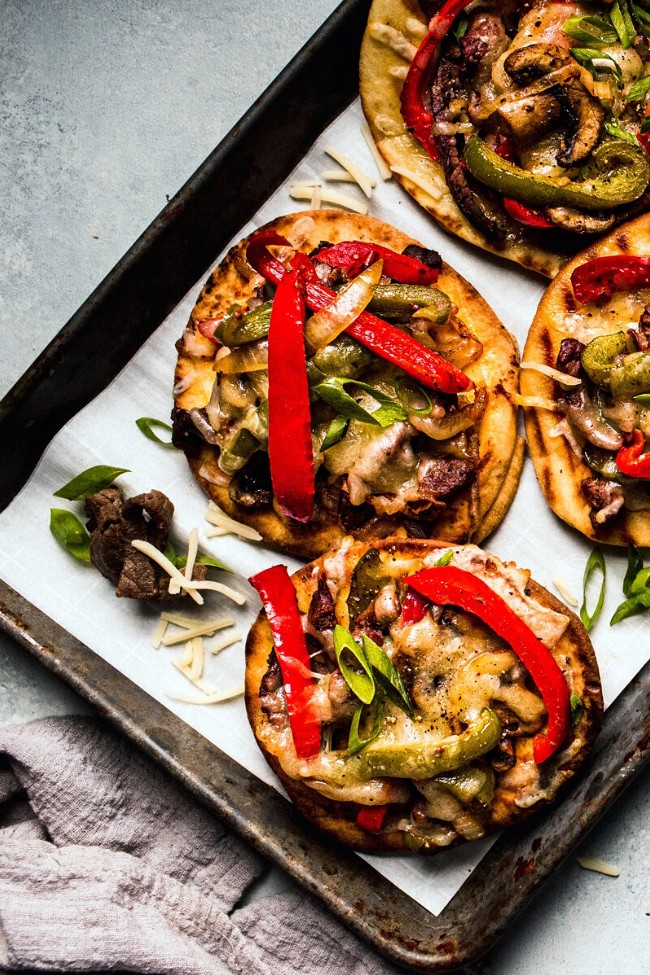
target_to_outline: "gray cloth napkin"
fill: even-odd
[[[0,817],[0,970],[85,971],[115,970],[180,975],[212,975],[245,972],[249,975],[395,975],[399,970],[379,957],[306,894],[290,891],[250,900],[240,907],[241,898],[265,871],[264,861],[127,742],[117,737],[98,720],[87,718],[52,718],[0,730]]]

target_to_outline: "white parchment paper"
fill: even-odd
[[[194,526],[201,527],[200,549],[221,559],[238,573],[234,578],[222,578],[248,596],[242,610],[218,594],[207,593],[205,614],[235,616],[242,638],[259,609],[257,597],[246,581],[247,576],[279,561],[278,555],[257,544],[244,542],[231,536],[208,541],[204,538],[206,499],[190,475],[183,455],[146,440],[135,424],[136,417],[147,416],[169,419],[177,342],[203,281],[198,283],[105,391],[69,423],[53,441],[25,488],[0,516],[0,575],[14,588],[194,728],[261,779],[278,786],[256,746],[246,718],[242,698],[206,708],[179,702],[169,694],[198,694],[171,663],[179,648],[151,649],[151,635],[158,618],[152,609],[114,596],[109,583],[94,570],[74,560],[56,544],[48,529],[50,507],[67,507],[78,512],[80,507],[52,497],[53,492],[82,470],[99,463],[130,469],[118,482],[128,495],[156,488],[166,493],[175,504],[174,538],[181,546]],[[427,246],[438,249],[445,260],[474,284],[522,345],[545,284],[542,280],[443,234],[394,181],[379,180],[370,203],[370,213],[404,230]],[[582,576],[592,545],[559,522],[546,506],[528,459],[517,496],[503,524],[487,543],[488,549],[529,569],[541,584],[554,591],[553,578],[560,576],[567,588],[578,596],[582,591]],[[650,657],[650,630],[643,616],[627,619],[611,629],[608,620],[622,599],[621,584],[626,562],[625,552],[607,551],[607,591],[604,610],[592,633],[601,669],[606,705],[614,699]],[[367,857],[373,867],[435,915],[442,910],[490,846],[488,839],[429,859]],[[302,209],[289,196],[288,187],[293,181],[315,179],[334,164],[323,148],[332,144],[355,160],[368,173],[377,174],[372,157],[359,131],[363,117],[357,101],[328,128],[287,182],[260,211],[255,222],[242,229],[242,234],[278,215]],[[244,679],[243,641],[206,660],[206,681],[222,690]],[[364,200],[359,188],[337,183],[339,189]],[[296,560],[284,559],[291,571],[298,567]],[[202,614],[190,605],[186,613]]]

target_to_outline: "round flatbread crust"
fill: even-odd
[[[517,435],[516,399],[518,354],[515,341],[473,286],[444,262],[436,287],[447,293],[458,309],[458,316],[483,344],[483,356],[464,370],[478,386],[485,386],[489,393],[488,404],[479,425],[479,466],[472,487],[451,498],[436,525],[436,534],[447,541],[481,541],[501,520],[513,499],[521,469],[521,442]],[[262,280],[245,261],[247,238],[235,245],[205,283],[179,344],[174,387],[175,406],[181,410],[202,409],[209,401],[215,377],[213,366],[215,345],[198,331],[197,323],[224,315],[233,303],[245,303]],[[186,453],[192,473],[212,500],[232,517],[255,528],[272,548],[310,559],[337,545],[346,533],[338,521],[321,511],[306,525],[280,517],[273,509],[251,510],[232,501],[217,462],[218,451],[207,443]],[[314,210],[283,216],[265,225],[289,240],[294,247],[308,253],[322,241],[337,242],[357,239],[374,242],[400,252],[415,240],[380,220],[336,210]]]
[[[615,255],[650,255],[650,215],[645,215],[621,227],[574,258],[550,284],[539,305],[528,335],[523,360],[554,367],[562,339],[573,337],[585,342],[601,334],[608,334],[636,323],[650,299],[650,288],[627,295],[613,296],[613,300],[579,305],[575,298],[570,278],[575,268],[597,257]],[[561,414],[549,410],[525,407],[525,421],[528,445],[538,480],[548,504],[558,517],[589,538],[604,544],[645,547],[650,545],[650,519],[648,510],[635,511],[624,510],[611,524],[595,528],[590,519],[590,508],[581,490],[581,482],[593,473],[564,436],[556,434]],[[557,387],[553,380],[533,370],[523,369],[520,380],[522,397],[540,397],[555,400]]]
[[[567,255],[553,249],[546,241],[537,243],[510,238],[504,246],[498,246],[474,227],[457,206],[447,186],[442,167],[431,159],[424,149],[406,128],[400,109],[400,97],[404,70],[411,62],[387,43],[385,37],[393,30],[407,38],[415,49],[422,38],[413,29],[413,23],[420,23],[424,29],[427,23],[417,0],[373,0],[362,43],[360,59],[360,91],[362,106],[376,145],[397,179],[414,199],[431,214],[442,228],[474,245],[551,278],[555,276],[566,261]],[[398,171],[403,170],[415,175],[417,182]]]
[[[486,835],[511,826],[550,805],[583,763],[599,732],[602,723],[603,703],[598,665],[590,639],[580,619],[549,591],[531,579],[526,587],[531,596],[546,607],[567,617],[570,623],[552,653],[570,680],[572,691],[580,697],[583,708],[582,715],[574,730],[574,740],[545,763],[544,788],[537,801],[521,806],[518,794],[511,784],[516,777],[508,776],[509,785],[497,784]],[[344,844],[366,852],[381,853],[413,852],[405,836],[392,832],[386,835],[370,833],[360,828],[355,821],[358,805],[328,799],[308,786],[286,775],[276,757],[265,745],[264,740],[268,717],[261,709],[259,691],[273,646],[271,632],[263,611],[254,622],[247,639],[246,653],[245,701],[249,721],[263,754],[296,806],[310,822]],[[431,551],[450,548],[447,544],[438,540],[399,539],[355,543],[350,550],[351,557],[360,558],[370,547],[394,552],[401,558],[419,558]],[[324,555],[296,572],[292,577],[300,610],[306,613],[328,556]],[[521,763],[519,773],[525,782],[526,772],[525,763]]]

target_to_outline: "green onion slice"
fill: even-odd
[[[453,551],[454,550],[450,549],[444,553],[434,564],[435,567],[445,566],[449,564],[452,560],[453,556]]]
[[[359,739],[359,724],[364,708],[364,704],[360,703],[357,707],[353,716],[349,732],[348,743],[348,752],[352,755],[356,754],[377,738],[381,730],[383,717],[385,706],[385,699],[379,701],[375,710],[375,718],[373,728],[371,734],[365,739]]]
[[[644,99],[650,90],[650,75],[646,75],[631,84],[627,92],[626,99],[629,102],[640,101]]]
[[[388,426],[395,422],[407,420],[407,414],[400,404],[373,386],[360,381],[343,377],[331,377],[314,387],[315,392],[326,402],[334,408],[340,416],[384,427]],[[345,386],[352,386],[369,394],[380,406],[371,413],[366,410],[346,391]]]
[[[633,42],[636,35],[636,31],[631,17],[628,5],[627,0],[617,0],[611,7],[610,15],[612,23],[618,35],[623,48],[629,48]]]
[[[627,567],[622,586],[623,594],[628,597],[632,594],[631,588],[637,576],[643,568],[643,562],[641,556],[637,547],[631,544],[628,548],[628,560]]]
[[[128,469],[119,468],[102,465],[97,465],[84,471],[68,482],[53,494],[54,496],[74,501],[84,500],[88,496],[111,485],[119,475],[129,472]]]
[[[604,128],[608,134],[614,138],[618,138],[633,145],[639,145],[638,141],[635,135],[628,131],[622,128],[618,120],[613,118],[605,122]]]
[[[172,433],[172,427],[168,424],[158,419],[151,417],[141,417],[135,420],[137,426],[144,435],[149,439],[167,448],[171,448],[176,449],[171,439],[167,440],[163,439],[157,435],[154,428],[167,432]]]
[[[424,417],[430,415],[432,408],[431,400],[425,390],[409,377],[404,375],[397,378],[395,382],[395,387],[400,404],[408,414]]]
[[[363,652],[350,633],[343,626],[336,624],[333,635],[334,648],[339,667],[346,682],[355,695],[365,704],[370,704],[374,698],[376,690],[375,683],[371,668]],[[344,658],[344,654],[352,657],[362,669],[361,673],[351,668]]]
[[[577,725],[584,711],[584,706],[581,698],[576,692],[572,692],[570,699],[570,710],[572,725]]]
[[[330,423],[320,448],[321,451],[325,451],[335,444],[339,442],[345,434],[349,421],[347,417],[338,414]]]
[[[402,680],[401,676],[383,649],[365,634],[362,637],[362,647],[368,662],[372,668],[385,694],[413,719],[413,708],[408,694]]]
[[[55,509],[50,510],[50,531],[59,544],[78,560],[90,563],[90,537],[85,527],[73,513],[65,509]]]
[[[650,608],[650,590],[644,590],[644,591],[626,600],[617,607],[610,621],[610,627],[624,619],[641,612],[646,609]]]
[[[578,16],[567,19],[562,28],[563,32],[573,39],[583,44],[587,44],[594,48],[606,46],[618,42],[618,36],[610,21],[596,16]]]
[[[163,551],[163,553],[172,563],[177,569],[183,569],[187,563],[187,558],[186,554],[178,554],[171,542],[168,541]],[[194,561],[226,572],[232,572],[233,570],[213,557],[198,552]]]
[[[592,551],[587,561],[583,578],[583,599],[579,615],[586,629],[590,630],[598,618],[602,609],[604,601],[606,578],[606,569],[604,557],[601,549],[596,546]],[[587,596],[590,581],[594,573],[600,573],[601,581],[597,599],[593,612],[589,613],[587,606]]]
[[[650,393],[642,393],[644,394],[638,394],[632,398],[643,407],[650,407]]]

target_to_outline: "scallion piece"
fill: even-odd
[[[59,544],[69,553],[80,561],[90,564],[90,537],[81,521],[71,512],[65,509],[50,509],[50,531]]]
[[[165,440],[158,436],[154,428],[172,433],[172,427],[168,424],[155,418],[149,417],[140,417],[135,421],[138,428],[146,437],[162,446],[175,449],[175,447],[171,439]]]
[[[374,699],[376,688],[371,668],[364,653],[352,636],[343,626],[337,625],[334,630],[333,635],[334,648],[338,664],[345,681],[356,696],[365,704],[370,704]],[[362,672],[358,672],[351,667],[344,658],[345,655],[351,657],[359,664]]]
[[[102,465],[97,465],[86,470],[75,477],[54,493],[54,496],[73,501],[80,501],[93,494],[111,485],[117,477],[124,473],[129,473],[128,469],[119,468]]]
[[[348,740],[348,750],[349,754],[354,755],[361,751],[369,744],[377,738],[381,730],[383,716],[385,708],[385,698],[377,702],[377,706],[375,710],[375,718],[373,728],[371,734],[366,739],[359,739],[359,727],[360,721],[365,705],[361,702],[357,707],[353,716],[349,731]]]
[[[340,441],[346,432],[349,421],[347,417],[338,414],[330,423],[320,447],[320,451],[324,451]]]
[[[386,653],[377,644],[364,634],[362,638],[362,647],[368,662],[374,671],[385,693],[392,701],[412,718],[413,714],[413,708],[401,676]]]
[[[585,628],[589,631],[598,619],[604,602],[606,579],[606,567],[604,557],[601,549],[596,546],[592,551],[587,561],[583,578],[583,599],[579,614]],[[593,612],[589,612],[587,606],[587,600],[589,584],[594,573],[600,573],[601,577],[600,587]]]
[[[611,7],[610,15],[612,23],[617,33],[623,48],[628,49],[633,42],[636,35],[636,31],[631,16],[627,0],[617,0]]]
[[[342,377],[331,377],[314,387],[314,391],[326,402],[335,409],[340,416],[384,427],[388,426],[395,422],[407,420],[407,413],[400,404],[373,386],[358,380]],[[355,398],[346,391],[345,386],[351,386],[369,394],[379,405],[376,409],[370,412],[360,405]]]

